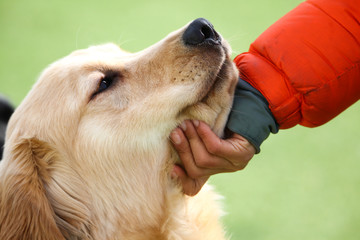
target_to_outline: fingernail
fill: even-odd
[[[194,123],[195,127],[198,127],[199,125],[199,121],[197,120],[193,120],[193,125]]]
[[[174,142],[172,143],[179,144],[181,143],[181,139],[179,135],[179,134],[174,131],[170,134],[172,135],[170,136],[172,141]]]
[[[186,127],[187,129],[186,125],[186,124],[187,123],[183,122],[180,124],[180,128],[184,131],[186,131]]]

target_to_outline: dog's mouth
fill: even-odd
[[[197,102],[200,102],[206,104],[207,104],[207,102],[208,98],[215,94],[216,94],[216,88],[218,88],[225,79],[225,77],[224,79],[226,73],[227,65],[226,61],[224,61],[221,66],[217,74],[215,75],[214,80],[210,80],[209,82],[213,82],[211,83],[208,89],[204,89],[204,96]]]
[[[212,129],[217,121],[218,116],[222,114],[223,108],[223,102],[226,102],[226,99],[222,99],[222,95],[224,94],[224,91],[228,92],[229,90],[227,89],[229,78],[229,71],[231,70],[229,67],[230,63],[226,59],[220,66],[218,72],[213,75],[214,77],[209,76],[210,78],[206,80],[204,78],[204,82],[209,83],[204,85],[201,91],[199,92],[197,100],[185,107],[179,114],[187,119],[195,119],[200,120],[206,122]]]

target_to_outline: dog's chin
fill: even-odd
[[[208,81],[208,82],[212,82],[210,88],[206,89],[204,89],[204,96],[195,104],[202,103],[209,105],[208,104],[208,99],[216,94],[216,89],[215,89],[218,84],[222,84],[219,82],[223,81],[224,83],[224,76],[223,72],[226,71],[225,63],[224,61],[221,65],[220,69],[213,79]]]
[[[199,120],[205,122],[213,130],[217,128],[216,134],[221,135],[222,130],[214,126],[225,125],[222,121],[220,116],[224,114],[224,110],[223,107],[230,107],[230,102],[228,103],[219,97],[223,92],[229,83],[230,79],[228,79],[230,74],[231,68],[229,68],[229,63],[225,60],[219,68],[218,72],[214,75],[208,77],[214,77],[212,79],[203,80],[212,84],[205,86],[203,90],[199,93],[198,98],[194,103],[190,104],[182,110],[180,114],[182,119]]]

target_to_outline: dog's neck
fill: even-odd
[[[115,234],[124,236],[128,235],[133,237],[135,234],[147,233],[146,239],[152,239],[148,233],[154,233],[154,239],[162,239],[161,235],[167,235],[164,225],[172,223],[168,216],[174,217],[178,215],[175,209],[184,205],[185,197],[177,185],[170,178],[170,174],[171,168],[177,156],[172,153],[169,142],[165,139],[158,141],[156,145],[146,148],[147,152],[134,152],[129,148],[121,150],[117,159],[110,161],[102,158],[100,161],[109,161],[101,164],[104,168],[94,168],[89,171],[91,164],[85,158],[83,162],[78,162],[76,167],[71,169],[81,169],[76,174],[80,179],[78,182],[85,185],[79,187],[87,190],[81,192],[87,196],[76,196],[81,200],[86,199],[84,206],[90,213],[86,214],[89,218],[85,224],[89,230],[91,235],[98,235],[99,239],[108,236],[108,239],[112,239]],[[84,169],[83,164],[88,164]],[[97,193],[91,195],[88,193]]]

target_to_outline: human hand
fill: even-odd
[[[196,120],[186,120],[181,126],[173,131],[170,136],[174,147],[177,151],[183,165],[175,165],[171,174],[173,178],[178,178],[182,184],[184,193],[191,196],[196,195],[201,189],[210,176],[218,173],[229,172],[233,172],[244,169],[255,153],[255,149],[252,144],[248,142],[245,138],[235,133],[229,138],[224,140],[218,137],[207,124]]]

